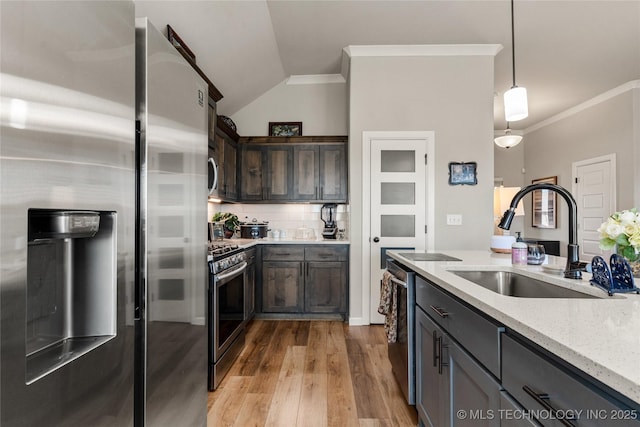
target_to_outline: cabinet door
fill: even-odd
[[[500,398],[500,427],[536,427],[541,425],[526,416],[528,414],[523,407],[513,400],[509,394],[505,391],[502,390]]]
[[[450,340],[448,344],[449,355],[450,385],[450,398],[452,403],[451,426],[469,426],[474,427],[478,426],[495,427],[500,427],[500,386],[486,370],[469,356],[463,349]]]
[[[293,152],[292,147],[277,146],[275,147],[269,147],[266,152],[267,162],[267,200],[288,200],[292,198],[292,156]]]
[[[450,425],[449,386],[449,369],[447,365],[448,355],[448,337],[420,308],[416,307],[416,407],[419,417],[426,427],[441,427]]]
[[[303,262],[262,262],[262,312],[269,313],[298,313],[302,312],[303,306],[303,295],[304,291],[302,279],[302,270]]]
[[[346,310],[346,294],[347,270],[345,262],[306,262],[305,287],[305,312],[312,313],[344,313]]]
[[[236,144],[229,140],[225,139],[224,154],[224,161],[223,165],[224,171],[224,176],[223,191],[226,200],[237,200],[236,174],[237,152]]]
[[[240,157],[240,169],[241,173],[240,180],[240,201],[256,201],[263,200],[265,188],[263,181],[263,157],[264,149],[260,146],[250,146],[241,144]]]
[[[347,201],[347,170],[346,145],[326,145],[319,148],[319,173],[320,199],[324,201]]]
[[[313,145],[298,145],[294,147],[293,176],[293,199],[298,200],[318,200],[319,170],[319,150],[317,146]]]
[[[249,319],[253,317],[255,313],[255,293],[256,271],[256,267],[254,262],[248,264],[247,268],[245,271],[245,279],[246,283],[245,290],[245,319]]]
[[[215,135],[215,145],[216,159],[218,167],[218,198],[225,199],[224,186],[226,179],[225,169],[224,164],[225,160],[224,156],[225,144],[225,137],[217,133]]]

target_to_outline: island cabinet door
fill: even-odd
[[[531,417],[527,411],[515,401],[513,399],[507,392],[503,391],[501,392],[500,417],[500,423],[501,427],[535,427],[540,426]]]
[[[451,425],[475,427],[483,426],[490,427],[501,427],[500,396],[501,387],[491,375],[463,349],[451,340],[448,344],[449,357],[450,383],[451,415]]]
[[[269,313],[300,313],[303,309],[303,298],[304,292],[302,271],[304,263],[302,262],[290,261],[292,262],[263,262],[262,267],[262,312]]]
[[[426,427],[441,427],[450,425],[450,400],[448,354],[448,337],[420,308],[416,307],[416,407],[421,423]]]
[[[346,293],[347,271],[346,262],[306,262],[305,299],[305,312],[314,313],[342,313],[346,311]]]

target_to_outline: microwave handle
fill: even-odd
[[[213,158],[209,158],[208,161],[211,164],[213,171],[214,176],[213,181],[212,188],[209,190],[215,190],[217,189],[218,181],[218,168]]]

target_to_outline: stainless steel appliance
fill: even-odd
[[[35,425],[61,426],[206,425],[206,383],[202,374],[206,366],[205,288],[206,284],[206,106],[199,108],[198,90],[207,88],[177,71],[191,69],[159,33],[146,35],[150,59],[141,58],[135,48],[137,32],[133,2],[94,1],[90,2],[0,2],[1,81],[0,158],[0,423],[3,427]],[[136,70],[147,70],[140,85],[136,91]],[[139,141],[136,137],[136,113],[140,114]]]
[[[337,208],[337,204],[324,204],[321,209],[321,219],[324,224],[324,228],[322,232],[323,239],[336,239],[337,231],[338,231],[336,214]]]
[[[415,346],[415,303],[416,299],[415,286],[415,273],[405,268],[400,264],[388,258],[386,264],[386,270],[392,275],[391,282],[396,289],[397,295],[397,342],[388,344],[388,357],[392,366],[392,371],[401,388],[408,404],[415,405],[416,375]]]
[[[245,307],[245,289],[247,261],[247,256],[244,250],[232,243],[215,241],[209,243],[209,269],[210,273],[208,299],[208,310],[210,317],[208,324],[209,347],[208,352],[209,361],[208,378],[208,384],[209,390],[215,390],[218,386],[245,345],[245,334],[244,327],[246,322]]]
[[[216,161],[214,152],[212,153],[213,149],[209,148],[208,169],[208,196],[214,198],[218,196],[218,165]]]
[[[136,314],[137,354],[136,397],[138,424],[150,426],[206,426],[207,387],[204,375],[207,364],[206,296],[207,292],[207,157],[208,153],[207,124],[207,85],[162,34],[145,18],[137,18],[136,23],[136,60],[139,131],[138,149],[140,192],[138,215],[138,291],[136,295],[139,309]]]
[[[43,425],[133,425],[134,291],[135,110],[134,3],[91,2],[0,2],[1,101],[0,134],[0,422],[3,427]]]

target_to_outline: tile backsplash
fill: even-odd
[[[270,230],[281,230],[286,232],[288,236],[294,236],[296,228],[305,227],[313,228],[319,237],[324,225],[320,217],[321,204],[224,204],[208,203],[208,218],[210,219],[217,211],[226,212],[233,212],[239,217],[240,221],[251,221],[255,218],[258,221],[268,221]],[[337,207],[337,219],[338,228],[347,230],[348,236],[349,222],[349,205],[339,204]]]

